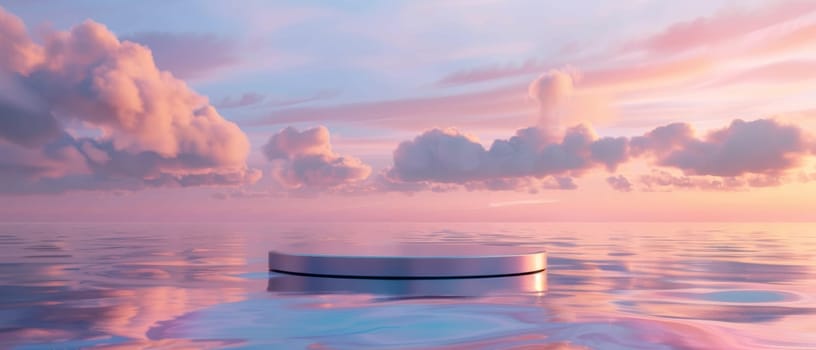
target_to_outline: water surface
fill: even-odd
[[[816,337],[816,224],[521,224],[380,223],[357,224],[0,224],[0,349],[135,348],[458,349],[815,349]],[[391,281],[315,279],[267,273],[266,252],[276,247],[302,247],[315,244],[348,246],[396,242],[504,245],[547,248],[550,268],[543,274],[475,281]]]

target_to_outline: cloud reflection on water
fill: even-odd
[[[815,348],[816,276],[813,266],[816,249],[816,225],[673,224],[402,224],[251,224],[102,225],[74,224],[0,224],[0,347],[47,348],[53,343],[64,347],[139,348],[171,347],[284,346],[343,349],[396,347],[448,349],[506,347],[535,347],[549,349],[613,348],[648,349],[665,347],[685,349]],[[280,245],[302,245],[317,241],[330,244],[393,242],[465,242],[546,247],[550,254],[547,273],[504,278],[453,282],[320,279],[266,273],[266,251]]]

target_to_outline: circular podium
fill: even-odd
[[[304,276],[373,279],[438,279],[504,277],[538,273],[546,270],[547,264],[546,251],[523,247],[447,244],[441,245],[419,244],[402,244],[404,245],[365,247],[353,246],[345,247],[289,249],[291,251],[269,251],[269,270],[280,273]]]

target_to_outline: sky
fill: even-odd
[[[0,8],[0,221],[724,221],[816,221],[816,26],[816,1],[595,1],[449,0],[427,1],[43,1],[3,0]]]

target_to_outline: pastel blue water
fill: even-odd
[[[432,349],[816,349],[816,224],[576,224],[494,223],[462,224],[438,223],[348,224],[71,224],[0,224],[0,348],[23,349],[124,348]],[[421,242],[538,247],[548,249],[548,272],[536,275],[465,281],[397,281],[318,279],[267,273],[266,251],[286,246],[383,244],[397,242]]]
[[[727,302],[748,303],[779,302],[785,300],[786,295],[785,294],[773,291],[754,291],[750,290],[748,291],[727,291],[706,293],[700,296],[706,300]]]

